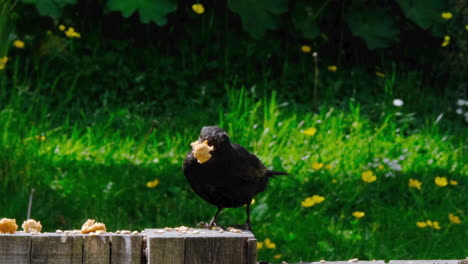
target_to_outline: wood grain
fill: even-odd
[[[29,263],[30,256],[31,242],[31,236],[28,234],[0,234],[0,264],[22,264]]]
[[[45,233],[43,234],[31,236],[31,263],[34,264],[48,263],[65,264],[82,264],[82,259],[83,237],[78,235],[68,235],[52,233]]]
[[[142,249],[143,235],[110,235],[111,247],[111,260],[112,264],[140,264],[142,260]]]
[[[83,264],[110,264],[110,240],[109,236],[102,235],[96,236],[84,235],[83,256]]]

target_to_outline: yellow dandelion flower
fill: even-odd
[[[62,24],[58,26],[58,27],[60,31],[63,31],[67,28]]]
[[[380,170],[383,170],[384,169],[384,165],[380,164],[380,166],[379,164],[377,168]]]
[[[195,3],[197,4],[193,4],[192,7],[193,11],[197,14],[203,14],[205,10],[204,6],[200,3]]]
[[[444,187],[448,185],[448,182],[446,177],[435,177],[435,179],[434,180],[436,185],[440,187]]]
[[[454,223],[455,224],[460,224],[461,222],[461,221],[460,217],[455,215],[451,213],[450,213],[448,217],[449,217],[450,222]]]
[[[24,48],[25,44],[23,41],[19,40],[15,40],[13,43],[13,46],[20,49]]]
[[[313,195],[311,198],[314,202],[316,204],[322,203],[325,199],[325,197],[318,195]]]
[[[422,228],[426,228],[428,226],[426,222],[422,221],[422,222],[417,221],[419,222],[416,222],[417,227]]]
[[[432,227],[433,227],[433,222],[430,220],[426,220],[426,222],[427,226]]]
[[[45,141],[46,140],[46,136],[42,135],[37,135],[35,136],[36,140],[41,141]]]
[[[264,243],[260,241],[258,241],[257,244],[257,249],[259,249],[263,248]]]
[[[153,188],[157,186],[160,182],[159,179],[156,179],[152,181],[148,181],[146,184],[147,187],[149,188]]]
[[[385,74],[381,72],[376,72],[376,74],[375,72],[376,76],[383,78],[385,77]]]
[[[277,254],[273,256],[275,259],[279,259],[283,257],[282,256],[281,254]]]
[[[454,186],[458,185],[458,181],[454,180],[450,180],[450,185]]]
[[[338,182],[335,178],[334,180],[333,178],[332,183],[336,183],[335,184]]]
[[[313,196],[305,198],[301,203],[302,206],[305,207],[311,207],[315,205],[316,204],[322,203],[325,199],[325,197],[318,195],[313,195]]]
[[[302,206],[305,207],[310,207],[314,205],[315,205],[315,204],[311,197],[308,197],[304,199],[301,203]]]
[[[431,228],[432,226],[432,228],[437,230],[441,229],[441,227],[439,223],[440,222],[434,221],[433,222]]]
[[[3,70],[5,68],[6,64],[8,61],[8,57],[6,56],[2,57],[0,59],[0,70]]]
[[[454,15],[450,12],[443,12],[441,15],[442,18],[446,20],[448,20],[452,18],[453,16]]]
[[[357,218],[361,218],[365,216],[365,212],[360,211],[356,211],[352,213],[353,216]]]
[[[338,67],[334,65],[330,65],[329,67],[328,65],[328,71],[335,72],[336,72],[338,68],[336,68]]]
[[[272,242],[269,238],[266,238],[264,241],[264,243],[265,247],[269,249],[273,249],[276,248],[276,244]]]
[[[468,25],[466,25],[465,28],[468,32]]]
[[[301,47],[301,51],[304,53],[310,53],[311,51],[311,47],[308,45],[302,45]]]
[[[315,127],[312,127],[307,129],[301,132],[304,134],[310,136],[314,136],[316,134],[317,130]]]
[[[315,162],[312,164],[312,168],[317,171],[318,170],[319,170],[325,165],[322,163]]]
[[[447,35],[445,35],[444,38],[444,40],[442,44],[440,45],[443,47],[445,47],[449,45],[450,43],[450,41],[451,37]]]
[[[255,204],[256,200],[253,198],[251,202],[251,205]]]
[[[327,164],[326,166],[325,164],[325,169],[330,170],[334,167],[333,166],[332,164]]]
[[[408,187],[409,186],[411,188],[417,188],[415,189],[421,190],[422,181],[421,183],[419,180],[415,179],[411,179],[413,178],[409,179]]]
[[[79,38],[81,37],[80,33],[76,32],[74,28],[73,27],[69,27],[67,30],[66,32],[65,30],[65,35],[70,38]]]
[[[362,179],[364,181],[368,183],[369,183],[373,182],[377,180],[377,178],[371,170],[367,170],[369,171],[365,171],[361,173]]]

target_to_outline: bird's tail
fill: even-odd
[[[289,173],[276,171],[270,170],[269,169],[266,173],[266,176],[269,177],[274,177],[278,175],[289,175]]]

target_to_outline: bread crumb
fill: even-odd
[[[24,221],[22,225],[24,232],[29,233],[40,233],[42,229],[42,224],[41,226],[40,221],[36,221],[33,219],[29,219],[25,221]]]
[[[13,219],[3,218],[1,219],[0,220],[0,233],[7,233],[14,234],[16,231],[18,227],[18,226],[16,223],[16,219]]]
[[[81,229],[81,233],[84,234],[86,234],[100,230],[106,231],[106,227],[103,223],[99,223],[95,222],[96,221],[92,219],[88,219],[83,225]]]
[[[212,155],[209,153],[214,150],[214,146],[209,146],[207,140],[203,141],[205,142],[196,141],[191,143],[192,149],[193,154],[199,163],[202,164],[210,159]]]

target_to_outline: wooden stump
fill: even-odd
[[[82,264],[82,259],[83,237],[79,235],[65,235],[53,233],[43,233],[45,234],[31,236],[31,263],[34,264],[51,263],[62,264]]]
[[[0,234],[0,264],[18,264],[29,263],[30,258],[31,244],[31,236],[27,234]]]
[[[111,264],[141,264],[142,260],[142,246],[143,238],[141,235],[135,236],[137,235],[116,235],[112,234],[114,235],[110,235],[111,247]]]
[[[226,231],[222,233],[214,230],[200,229],[190,232],[181,233],[176,231],[166,231],[163,229],[146,229],[148,248],[148,264],[204,264],[208,263],[213,264],[219,263],[226,264],[256,264],[256,241],[252,233],[247,231],[240,233],[233,233]]]

